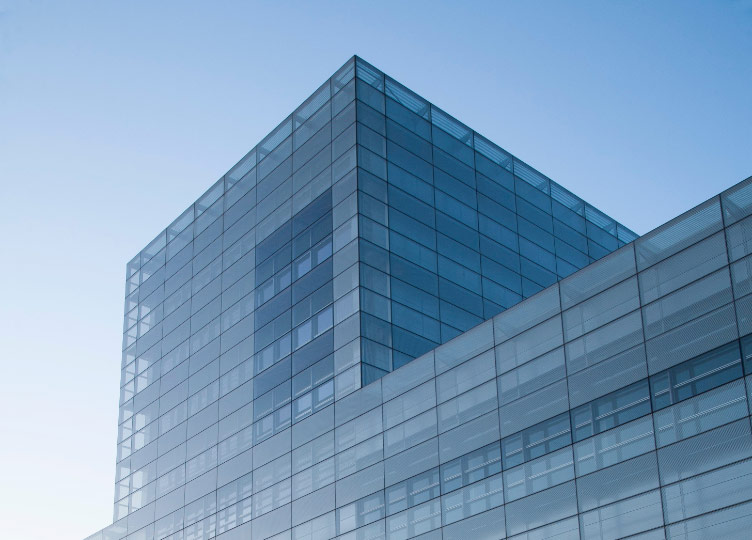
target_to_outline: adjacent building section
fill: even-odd
[[[752,433],[750,429],[752,377],[752,177],[623,248],[336,403],[332,413],[319,413],[292,431],[303,435],[304,454],[319,464],[334,459],[330,485],[314,483],[309,494],[291,504],[291,538],[541,539],[546,538],[619,539],[747,538],[752,521]],[[286,534],[279,526],[260,530],[260,535]],[[343,462],[351,476],[339,476]],[[321,536],[305,536],[311,530],[321,531]]]

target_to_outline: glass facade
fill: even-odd
[[[515,304],[635,239],[635,234],[359,58],[356,63],[355,101],[358,178],[357,200],[360,265],[361,352],[363,384],[367,384]]]
[[[752,178],[734,187],[641,238],[356,57],[351,60],[128,264],[114,513],[113,523],[87,540],[209,539],[348,540],[387,539],[744,538],[752,520]]]

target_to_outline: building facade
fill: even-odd
[[[352,540],[397,539],[742,538],[752,523],[752,403],[752,295],[752,180],[747,180],[639,239],[635,234],[363,61],[354,57],[128,264],[114,514],[113,524],[87,540],[204,539]]]

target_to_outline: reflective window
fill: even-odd
[[[381,519],[385,516],[384,492],[381,491],[365,497],[353,503],[339,507],[336,512],[337,520],[337,533],[341,534]]]
[[[504,477],[505,497],[507,501],[512,501],[565,482],[574,478],[574,468],[571,447],[567,447],[537,459],[528,462],[523,465],[503,471]]]
[[[569,414],[565,413],[528,428],[521,432],[505,438],[501,442],[503,460],[505,470],[569,445],[572,441]]]
[[[393,514],[422,503],[439,496],[439,469],[435,468],[404,481],[389,487],[385,491],[386,502],[387,508],[387,515]]]
[[[650,383],[652,395],[653,408],[657,410],[715,388],[743,376],[738,342],[733,342],[650,377]]]
[[[499,442],[489,445],[446,463],[441,466],[441,487],[442,493],[446,493],[501,472],[502,466]]]
[[[644,380],[636,383],[579,407],[572,409],[571,414],[574,440],[578,441],[643,416],[651,411],[648,381]]]
[[[647,416],[574,444],[574,454],[576,471],[578,476],[584,475],[621,462],[645,453],[655,449],[655,442],[653,434],[653,422],[651,416]]]
[[[470,485],[446,495],[442,496],[442,514],[444,526],[499,506],[504,503],[504,498],[502,482],[502,478],[500,474]]]
[[[744,381],[740,379],[700,395],[654,413],[654,417],[656,440],[659,447],[684,439],[740,418],[748,414]]]

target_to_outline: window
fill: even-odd
[[[502,466],[499,442],[496,442],[455,459],[441,466],[441,481],[442,493],[447,493],[501,472]]]
[[[589,403],[571,410],[571,416],[574,435],[574,440],[578,441],[633,420],[651,412],[648,380],[643,380],[593,401]]]
[[[654,410],[658,410],[712,389],[743,376],[739,347],[739,343],[735,341],[650,377],[650,384]]]
[[[544,455],[571,444],[571,433],[568,413],[564,413],[526,429],[519,433],[507,437],[501,441],[503,455],[504,469],[510,468]]]

